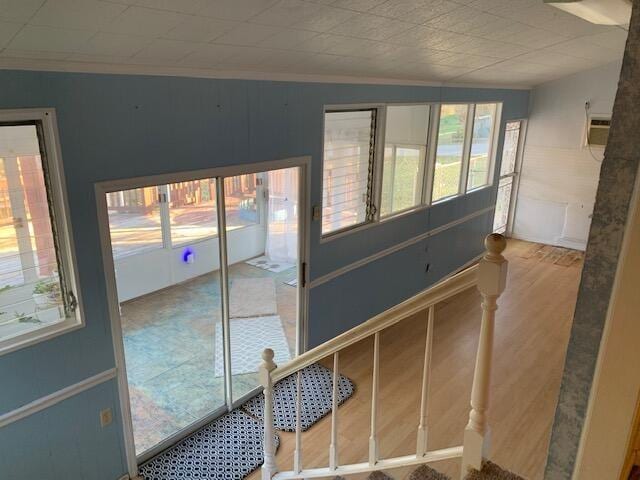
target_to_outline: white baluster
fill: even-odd
[[[377,429],[377,415],[378,401],[379,379],[379,332],[376,332],[374,336],[374,349],[373,364],[372,387],[371,420],[369,444],[369,464],[372,466],[376,464],[378,460]]]
[[[435,310],[435,305],[428,308],[428,315],[426,335],[424,359],[421,394],[421,400],[420,419],[418,428],[416,456],[421,457],[427,452],[428,427],[427,410],[427,406],[430,384],[432,347]]]
[[[302,383],[301,378],[303,373],[299,370],[297,373],[296,386],[296,425],[295,440],[294,463],[294,469],[295,473],[300,473],[302,470],[302,459],[301,420],[302,398]]]
[[[263,445],[264,451],[264,462],[262,468],[262,480],[269,480],[277,471],[275,459],[274,424],[273,423],[273,381],[271,373],[277,366],[273,361],[274,353],[272,349],[266,348],[262,354],[263,361],[259,368],[260,383],[262,384],[264,397],[264,441]]]
[[[474,375],[471,399],[471,410],[468,424],[465,429],[463,447],[463,459],[461,473],[463,479],[470,468],[481,470],[483,458],[487,458],[489,446],[489,429],[487,419],[487,412],[489,404],[489,396],[492,356],[495,315],[497,308],[497,299],[504,290],[506,285],[507,269],[508,262],[501,254],[506,247],[506,240],[501,234],[491,234],[486,237],[485,242],[487,252],[480,262],[478,273],[478,288],[482,297],[482,321]]]
[[[339,374],[339,352],[334,352],[333,373],[332,398],[331,436],[331,439],[329,457],[330,469],[335,470],[338,465],[338,456],[337,452],[338,448],[338,439],[337,435],[338,421],[338,396]]]

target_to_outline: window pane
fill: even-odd
[[[169,209],[172,244],[195,241],[218,234],[217,233],[216,192],[215,187],[216,182],[214,178],[175,183],[168,185],[169,195]]]
[[[362,111],[330,112],[325,114],[323,180],[322,234],[326,234],[345,228],[363,223],[367,220],[370,187],[369,182],[369,171],[371,166],[374,135],[375,110],[364,110]]]
[[[126,255],[136,254],[163,246],[160,212],[158,200],[158,187],[154,186],[114,192],[107,194],[107,203],[113,253],[116,259]]]
[[[467,189],[469,190],[483,186],[487,184],[489,179],[490,157],[494,133],[497,104],[477,104],[475,110],[469,168]]]
[[[443,198],[457,194],[459,190],[466,125],[468,110],[468,105],[442,105],[441,109],[438,134],[438,140],[433,185],[432,202]]]
[[[509,212],[513,182],[513,177],[506,177],[508,178],[501,179],[499,183],[494,220],[493,231],[499,233],[504,233],[508,222]]]
[[[429,107],[425,105],[416,105],[412,106],[391,106],[387,108],[385,139],[385,155],[383,167],[383,180],[381,214],[383,216],[411,208],[421,203],[422,197],[423,176],[429,118]]]
[[[55,243],[52,229],[48,198],[36,129],[35,125],[0,126],[0,341],[66,319]]]
[[[515,121],[513,122],[507,122],[505,130],[505,135],[500,173],[501,176],[510,174],[514,172],[517,158],[519,139],[521,121]]]
[[[227,229],[231,230],[258,223],[260,222],[257,201],[257,178],[256,174],[248,174],[225,178],[225,200]]]

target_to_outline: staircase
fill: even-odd
[[[409,480],[449,480],[447,476],[430,468],[425,464],[450,459],[461,458],[461,480],[521,480],[518,476],[504,470],[487,460],[489,429],[487,417],[495,319],[498,298],[506,288],[507,262],[502,253],[506,247],[506,240],[501,234],[490,234],[485,239],[486,253],[478,264],[444,280],[398,305],[352,329],[302,354],[280,368],[273,362],[274,354],[270,348],[263,352],[263,362],[260,367],[260,381],[264,390],[264,462],[262,468],[262,480],[298,480],[316,478],[341,478],[354,474],[369,473],[369,480],[385,480],[392,479],[382,471],[405,467],[417,466],[410,476]],[[430,385],[435,305],[473,286],[477,287],[482,297],[482,319],[473,382],[468,423],[464,431],[463,445],[428,451],[427,444],[429,425],[427,414],[427,404]],[[378,450],[378,419],[380,352],[380,332],[420,312],[427,312],[427,330],[422,371],[421,400],[415,454],[381,459]],[[338,456],[338,403],[339,355],[341,350],[368,337],[373,337],[371,416],[370,422],[368,462],[341,465]],[[330,442],[328,446],[329,466],[322,468],[304,468],[302,450],[302,429],[300,423],[300,412],[302,408],[300,371],[326,357],[333,356],[333,381]],[[292,374],[298,375],[297,386],[295,446],[292,470],[278,472],[275,460],[273,409],[273,389],[276,382]]]

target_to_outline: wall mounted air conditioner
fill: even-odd
[[[611,119],[611,115],[601,115],[593,114],[588,116],[588,120],[585,138],[585,147],[600,148],[604,149],[607,143],[610,127]]]

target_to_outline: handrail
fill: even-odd
[[[264,397],[264,462],[262,468],[262,480],[276,480],[314,478],[344,475],[437,461],[449,458],[462,457],[461,479],[471,469],[480,470],[488,449],[488,410],[495,316],[498,298],[506,287],[508,261],[501,255],[506,247],[506,239],[501,234],[490,234],[485,239],[486,253],[478,264],[448,278],[342,334],[308,351],[282,367],[277,367],[273,361],[274,351],[268,348],[262,352],[263,362],[259,368]],[[476,284],[482,298],[482,320],[473,381],[469,421],[465,429],[463,445],[432,451],[427,450],[428,427],[427,406],[430,378],[433,331],[436,304],[465,290]],[[422,311],[427,311],[427,326],[421,394],[421,404],[415,455],[382,459],[378,455],[377,420],[377,408],[379,393],[380,331]],[[369,458],[367,463],[339,465],[337,427],[338,417],[339,351],[373,335],[374,339],[372,374],[371,422],[369,441]],[[306,469],[302,466],[300,413],[302,405],[300,370],[333,354],[331,437],[329,448],[329,467]],[[296,441],[293,470],[278,473],[275,456],[273,413],[274,384],[279,380],[298,371],[296,386]]]
[[[465,290],[477,284],[477,277],[478,265],[476,264],[456,274],[437,283],[429,288],[377,315],[357,326],[300,355],[294,359],[272,371],[273,382],[277,382],[287,376],[364,339],[440,302]]]

